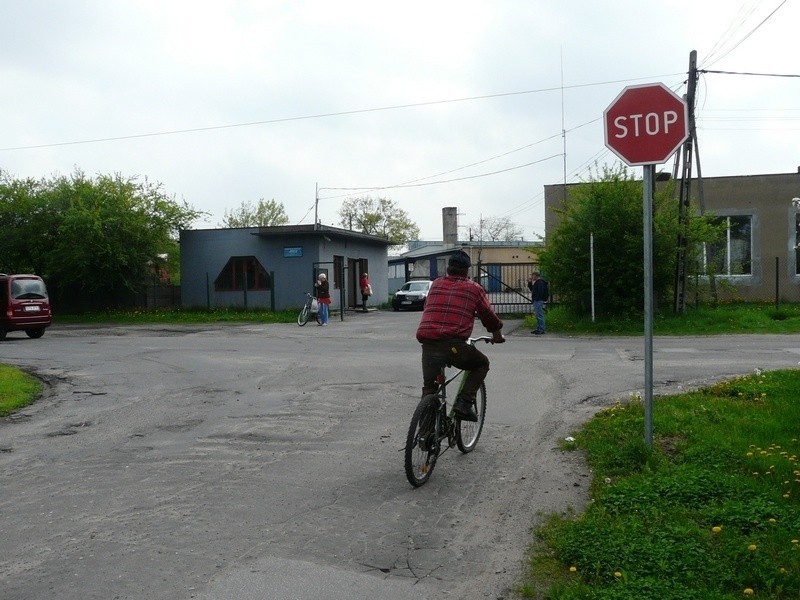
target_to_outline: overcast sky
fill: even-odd
[[[585,180],[595,164],[613,164],[616,158],[604,147],[602,113],[625,86],[661,82],[683,95],[691,50],[697,50],[700,69],[771,74],[800,74],[796,37],[800,8],[798,0],[594,0],[378,1],[0,0],[0,169],[17,178],[47,178],[80,170],[89,176],[118,173],[161,183],[166,193],[211,214],[194,227],[217,227],[227,210],[262,199],[283,202],[292,224],[314,222],[315,188],[319,185],[319,221],[328,225],[339,225],[338,209],[345,198],[367,195],[390,198],[420,226],[422,239],[442,239],[441,208],[458,207],[461,239],[481,218],[507,217],[519,224],[527,241],[544,234],[543,185]],[[796,172],[800,162],[800,79],[706,73],[699,80],[697,113],[700,157],[703,176]]]

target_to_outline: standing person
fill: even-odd
[[[317,297],[319,305],[320,325],[323,326],[327,326],[329,318],[329,305],[331,302],[329,291],[329,284],[325,273],[321,273],[315,285],[317,292]]]
[[[457,416],[463,420],[475,422],[479,419],[474,407],[476,395],[489,370],[489,359],[474,346],[468,345],[465,340],[471,335],[476,314],[484,326],[492,335],[492,343],[501,343],[505,341],[501,331],[503,324],[493,309],[485,290],[476,282],[469,279],[468,274],[471,263],[469,255],[459,250],[448,260],[447,275],[434,280],[430,288],[416,335],[417,340],[422,344],[423,397],[436,391],[435,380],[442,366],[448,364],[469,372],[453,407]]]
[[[360,287],[362,298],[363,308],[363,312],[367,312],[367,302],[368,298],[372,295],[372,289],[369,280],[368,273],[364,272],[361,276],[360,281]]]
[[[528,279],[528,287],[532,294],[532,301],[534,313],[536,320],[536,328],[530,332],[536,335],[541,335],[545,333],[545,323],[544,308],[545,304],[549,299],[549,291],[547,281],[541,278],[539,272],[533,272]]]

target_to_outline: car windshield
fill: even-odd
[[[426,291],[428,288],[428,282],[414,282],[408,283],[405,287],[406,291]]]
[[[43,299],[47,297],[46,289],[42,281],[34,279],[18,279],[11,282],[11,297],[17,299]]]

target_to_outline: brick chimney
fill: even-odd
[[[442,209],[443,229],[443,240],[444,244],[457,245],[458,241],[457,220],[457,207],[446,207]]]

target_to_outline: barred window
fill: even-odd
[[[246,289],[250,291],[262,291],[271,289],[271,283],[270,276],[255,256],[241,256],[230,258],[215,280],[214,285],[216,291],[234,291]]]

